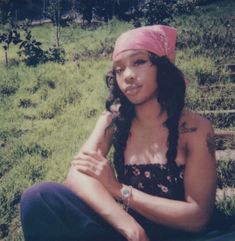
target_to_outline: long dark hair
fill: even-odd
[[[182,110],[185,104],[185,83],[182,72],[173,64],[170,61],[166,56],[161,57],[154,55],[156,54],[149,53],[150,60],[157,68],[157,86],[156,97],[160,105],[162,114],[165,110],[167,114],[167,119],[164,123],[165,127],[167,127],[169,132],[167,141],[168,149],[166,155],[168,165],[175,165],[175,160],[177,153],[177,149],[179,133],[179,121]],[[117,172],[119,181],[122,181],[124,172],[124,152],[126,148],[126,145],[129,134],[132,121],[135,116],[135,110],[134,105],[123,94],[117,84],[114,69],[106,75],[106,83],[110,92],[105,104],[108,111],[112,112],[112,107],[116,102],[120,103],[119,113],[113,119],[114,133],[113,137],[114,153],[114,165]]]

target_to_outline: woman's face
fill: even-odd
[[[157,85],[156,81],[157,71],[157,67],[151,63],[148,52],[144,50],[128,50],[119,54],[116,58],[113,64],[114,69],[116,76],[117,83],[120,89],[123,93],[133,104],[138,105],[142,104],[156,97],[156,93]]]

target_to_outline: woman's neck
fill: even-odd
[[[162,114],[160,105],[156,99],[152,99],[145,103],[140,105],[135,105],[136,119],[137,122],[141,125],[146,127],[150,127],[154,126],[159,125],[159,126],[163,124],[167,118],[167,113],[164,111]]]

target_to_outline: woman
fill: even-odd
[[[180,235],[185,232],[196,233],[205,229],[212,213],[216,187],[216,167],[213,141],[214,137],[213,128],[208,120],[184,108],[185,80],[179,69],[173,64],[174,60],[176,39],[176,29],[167,26],[157,25],[134,29],[122,34],[116,42],[113,54],[113,71],[108,74],[106,80],[111,92],[106,102],[106,111],[100,116],[92,133],[73,161],[64,185],[53,183],[45,183],[33,186],[23,194],[21,202],[21,218],[26,241],[31,240],[91,240],[95,241],[116,240],[141,241],[166,240]],[[106,157],[112,145],[114,146],[114,170]]]

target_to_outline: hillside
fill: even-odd
[[[67,27],[62,28],[61,41],[66,53],[66,60],[64,65],[50,62],[33,67],[29,67],[18,58],[16,47],[10,48],[9,57],[11,63],[9,67],[5,67],[3,62],[4,52],[0,48],[0,181],[0,240],[8,241],[23,241],[22,233],[19,220],[19,202],[22,192],[34,183],[49,180],[63,182],[72,158],[91,131],[97,118],[104,108],[104,102],[107,92],[104,80],[105,73],[111,68],[111,57],[112,47],[117,36],[122,32],[134,26],[130,23],[113,20],[106,24],[92,28],[84,29],[79,25],[74,23]],[[235,15],[234,17],[235,1],[227,0],[198,8],[190,15],[183,15],[172,20],[171,25],[176,27],[179,31],[179,35],[177,49],[176,64],[185,74],[190,81],[187,91],[187,106],[192,109],[206,116],[212,121],[217,133],[217,145],[218,175],[219,179],[216,206],[225,221],[225,225],[229,224],[235,218],[235,192],[234,131],[235,110],[234,101],[234,79],[227,64],[235,64],[234,59]],[[55,44],[55,29],[50,23],[32,28],[32,36],[42,42],[44,49]]]

